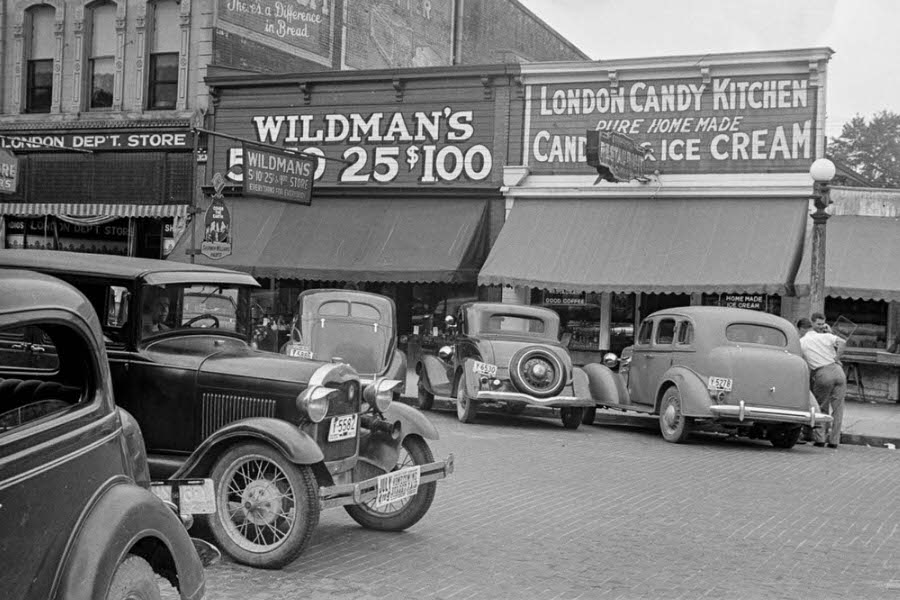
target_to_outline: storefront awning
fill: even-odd
[[[232,222],[233,254],[215,261],[197,253],[196,263],[239,269],[261,278],[296,279],[326,281],[437,282],[451,283],[474,282],[486,252],[485,200],[442,198],[431,199],[363,198],[315,198],[309,206],[252,198],[226,199]],[[185,262],[189,261],[190,231],[186,231],[168,258]],[[198,227],[196,243],[198,251],[202,240],[202,228]],[[204,216],[200,214],[197,221],[202,224]]]
[[[826,227],[825,283],[827,296],[871,300],[900,301],[900,268],[897,263],[900,258],[900,218],[892,217],[857,216],[840,215],[829,218]],[[796,279],[797,295],[808,295],[810,284],[810,258],[811,238],[806,244],[801,266]]]
[[[77,217],[103,216],[108,217],[184,217],[187,213],[188,205],[182,204],[119,204],[97,203],[0,203],[0,215],[29,216],[59,215]]]
[[[560,199],[517,199],[478,277],[478,284],[528,286],[551,290],[579,292],[718,293],[722,292],[784,294],[790,290],[799,264],[807,212],[807,199],[706,199]]]

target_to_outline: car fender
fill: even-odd
[[[447,371],[445,363],[435,356],[431,355],[424,355],[417,366],[416,371],[420,376],[424,370],[425,377],[422,379],[427,391],[433,394],[439,394],[443,390],[447,390],[452,393],[450,389],[451,383],[448,378]]]
[[[587,399],[592,397],[590,392],[589,383],[589,378],[583,369],[576,366],[573,370],[573,377],[571,386],[576,397]]]
[[[663,375],[657,394],[654,412],[659,412],[660,403],[665,390],[671,385],[675,385],[678,389],[681,398],[682,414],[691,417],[708,417],[712,416],[709,410],[712,401],[704,381],[697,373],[683,366],[673,366]]]
[[[474,372],[474,365],[475,359],[471,358],[466,358],[461,369],[459,376],[461,380],[461,384],[465,385],[466,392],[469,398],[475,398],[479,390],[478,379]]]
[[[212,470],[212,466],[218,456],[237,441],[244,439],[262,441],[271,445],[284,455],[287,459],[296,464],[310,465],[322,462],[325,456],[314,440],[295,425],[280,419],[261,417],[243,419],[225,426],[217,430],[204,441],[171,477],[176,479],[205,476]]]
[[[598,406],[626,405],[631,404],[630,397],[622,377],[603,364],[591,363],[584,366],[582,370],[588,381],[588,397],[592,398]]]
[[[105,598],[118,565],[129,553],[144,557],[156,571],[178,587],[182,598],[198,599],[204,594],[205,582],[203,567],[185,528],[174,512],[149,491],[134,484],[124,477],[120,477],[101,491],[85,510],[75,534],[57,571],[57,583],[50,597],[62,600],[90,600]]]
[[[389,379],[394,379],[404,381],[406,380],[407,366],[407,360],[406,355],[402,350],[396,349],[393,354],[389,365],[384,376]]]
[[[383,413],[386,420],[390,422],[400,421],[401,425],[401,435],[400,440],[411,434],[416,434],[426,439],[435,440],[439,439],[439,434],[437,429],[425,415],[415,408],[405,404],[393,402]]]

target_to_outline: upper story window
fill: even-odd
[[[179,5],[173,0],[159,0],[152,5],[152,33],[150,41],[150,52],[148,86],[148,109],[174,109],[176,105],[178,84],[178,69],[180,42]]]
[[[53,70],[56,39],[54,33],[55,8],[47,5],[40,5],[29,8],[26,15],[28,36],[27,50],[26,112],[39,113],[50,112],[52,103],[53,89]]]
[[[115,27],[116,11],[116,5],[111,2],[102,2],[91,7],[90,32],[89,81],[89,108],[94,109],[112,108],[113,102],[115,71],[115,52],[117,35]]]

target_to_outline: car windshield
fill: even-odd
[[[783,347],[787,345],[787,338],[782,330],[772,327],[763,325],[744,323],[734,323],[726,326],[726,339],[733,342],[740,343],[748,343],[768,345]]]
[[[142,292],[142,337],[173,330],[216,329],[245,335],[249,330],[248,322],[249,316],[247,308],[249,292],[242,287],[217,284],[179,284],[167,285],[145,286]]]

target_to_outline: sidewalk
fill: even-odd
[[[841,442],[845,444],[888,448],[892,445],[900,450],[900,403],[872,403],[849,398],[845,402],[845,409],[842,429]],[[629,425],[654,429],[658,428],[658,417],[606,409],[598,409],[595,423],[615,425]],[[416,376],[410,372],[407,378],[407,383],[403,402],[416,405]],[[455,405],[450,398],[436,398],[435,407],[440,409],[455,410]],[[547,417],[552,409],[528,408],[524,415]]]

